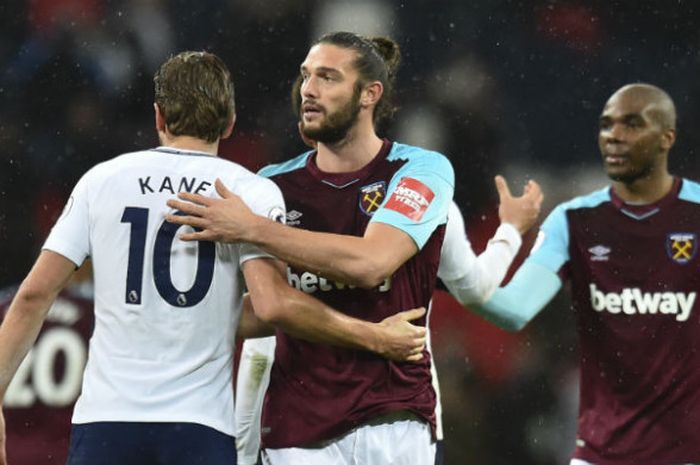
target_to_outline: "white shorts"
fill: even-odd
[[[400,465],[434,465],[436,448],[432,438],[430,425],[405,412],[398,412],[380,417],[367,424],[362,425],[335,439],[321,443],[314,447],[295,448],[262,449],[263,465],[381,465],[385,464]]]

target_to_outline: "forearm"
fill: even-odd
[[[21,287],[17,295],[13,301],[0,328],[0,400],[4,399],[5,392],[18,368],[36,340],[46,315],[56,294],[36,294]]]
[[[243,298],[243,304],[241,312],[241,316],[238,324],[236,336],[242,339],[258,338],[272,336],[275,334],[275,327],[263,321],[255,314],[251,299],[250,294],[246,293]]]
[[[561,288],[561,281],[557,275],[547,268],[537,264],[526,262],[518,271],[507,286],[497,289],[491,298],[483,304],[472,307],[475,312],[494,324],[506,330],[516,331],[521,329],[539,313]]]
[[[317,232],[293,228],[273,222],[258,216],[251,224],[245,241],[254,243],[281,260],[301,269],[305,269],[329,279],[350,285],[366,288],[377,286],[394,272],[393,266],[385,266],[384,250],[362,237]]]
[[[256,310],[264,306],[274,305],[277,311],[271,316],[266,315],[261,318],[292,336],[312,342],[378,352],[380,343],[376,324],[356,319],[337,311],[321,302],[298,290],[288,286],[284,287],[280,286],[276,297],[277,303],[273,304],[258,304],[253,296],[253,304]]]
[[[522,242],[521,236],[511,224],[502,224],[488,243],[487,248],[476,258],[466,240],[464,249],[457,254],[457,261],[461,256],[465,267],[455,277],[442,279],[444,283],[450,292],[458,301],[464,305],[472,303],[482,303],[489,299],[495,290],[503,280]]]
[[[20,287],[6,314],[5,318],[0,328],[0,400],[3,399],[8,386],[17,369],[35,341],[51,305],[74,271],[75,265],[63,256],[44,249],[29,274]]]

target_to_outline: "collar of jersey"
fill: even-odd
[[[317,151],[314,151],[307,159],[306,168],[314,177],[323,183],[337,189],[343,189],[355,184],[370,175],[378,164],[385,160],[391,149],[392,143],[388,140],[384,138],[382,146],[376,156],[366,165],[357,171],[337,173],[331,173],[325,172],[319,169],[316,161]]]
[[[156,151],[162,153],[166,153],[178,155],[195,156],[199,156],[216,157],[216,155],[206,152],[194,150],[184,150],[166,146],[160,146],[155,148],[151,149],[151,151]]]
[[[676,200],[680,191],[682,182],[680,178],[674,177],[672,188],[664,197],[655,202],[650,204],[638,205],[625,203],[617,194],[611,186],[610,191],[611,200],[614,206],[625,214],[637,219],[643,219],[653,215],[664,208],[666,206]]]

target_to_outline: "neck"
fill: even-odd
[[[330,173],[337,173],[350,172],[359,170],[371,162],[381,149],[383,142],[376,134],[372,124],[362,124],[359,123],[351,129],[343,140],[333,144],[319,143],[317,147],[317,165],[320,170]]]
[[[160,143],[165,146],[177,149],[203,152],[211,154],[216,156],[218,152],[219,140],[212,143],[206,141],[192,136],[174,136],[171,134],[166,134],[160,133]]]
[[[672,188],[673,184],[673,177],[666,170],[662,174],[654,176],[650,176],[638,179],[629,183],[618,181],[613,182],[613,187],[616,193],[624,202],[632,204],[650,204],[658,201],[668,194]]]

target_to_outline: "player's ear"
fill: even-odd
[[[236,118],[236,114],[234,113],[229,123],[222,133],[221,138],[221,139],[225,139],[231,136],[233,129],[235,125]]]
[[[160,133],[164,133],[166,128],[166,124],[164,118],[160,109],[157,103],[154,103],[155,124],[156,130]]]
[[[662,133],[661,140],[661,148],[667,151],[671,149],[675,142],[676,136],[676,131],[673,129],[667,129]]]
[[[377,104],[383,94],[383,84],[379,81],[374,81],[364,86],[361,94],[360,103],[362,107],[367,107],[372,106]]]

